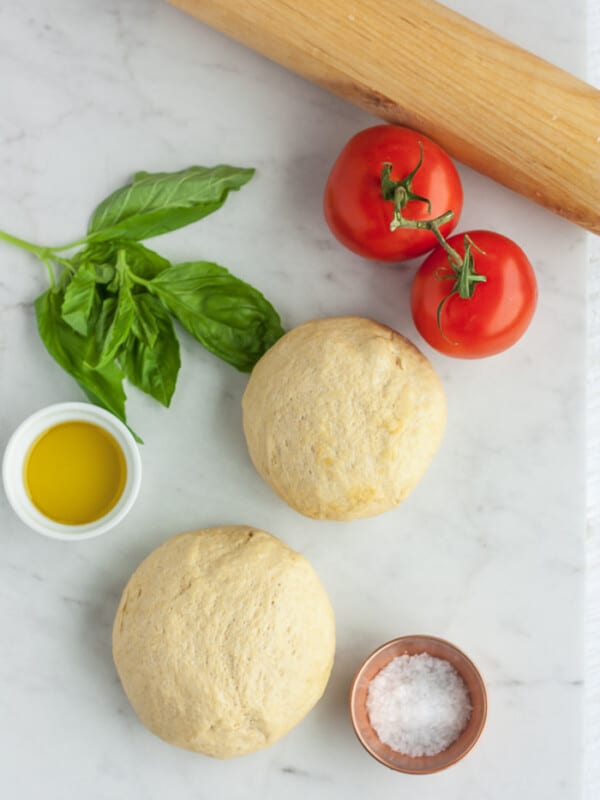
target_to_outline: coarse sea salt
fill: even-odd
[[[472,710],[468,690],[462,678],[448,661],[423,653],[415,655],[403,655],[393,658],[369,683],[366,705],[371,724],[380,740],[396,751],[412,757],[437,755],[456,740],[468,722]]]

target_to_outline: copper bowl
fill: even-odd
[[[432,636],[405,636],[387,642],[372,653],[363,663],[356,674],[350,689],[350,709],[352,722],[356,735],[363,746],[373,757],[386,766],[397,771],[414,774],[430,774],[444,769],[456,763],[470,751],[477,741],[485,724],[487,712],[487,700],[484,682],[476,667],[465,654],[447,641]],[[447,660],[463,679],[469,693],[472,710],[468,723],[456,740],[445,750],[436,755],[414,757],[395,751],[381,741],[371,726],[366,707],[366,702],[369,684],[376,674],[394,658],[401,655],[414,655],[422,653]]]

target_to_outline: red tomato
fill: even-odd
[[[392,164],[391,179],[398,182],[404,179],[418,166],[422,147],[422,163],[408,186],[413,194],[429,200],[431,208],[423,200],[409,199],[401,214],[409,220],[424,220],[438,217],[451,210],[454,215],[451,220],[442,224],[440,230],[445,237],[455,228],[462,210],[463,194],[459,175],[449,156],[431,139],[411,129],[390,125],[379,125],[360,132],[347,143],[334,164],[326,184],[324,199],[324,212],[327,223],[338,240],[352,251],[368,258],[385,261],[401,261],[424,254],[435,247],[436,239],[431,231],[406,228],[390,231],[390,224],[394,216],[394,199],[383,199],[381,179],[383,165],[387,162]]]
[[[480,274],[486,281],[471,283],[472,297],[463,299],[455,290],[457,275],[451,266],[448,255],[440,245],[429,255],[417,272],[412,285],[411,302],[412,316],[418,331],[431,346],[447,355],[464,358],[475,358],[493,355],[510,347],[522,336],[531,321],[537,303],[537,286],[534,271],[523,250],[510,239],[491,231],[474,231],[451,237],[447,243],[463,258],[465,253],[465,234],[474,244],[472,251],[475,281]],[[442,302],[441,312],[438,326],[438,311]]]

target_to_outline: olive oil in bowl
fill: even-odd
[[[119,445],[111,434],[96,424],[84,421],[69,421],[53,426],[40,435],[31,447],[27,456],[24,469],[24,479],[27,492],[33,504],[43,515],[56,522],[67,525],[85,525],[102,518],[115,506],[122,494],[126,482],[127,472],[125,458]]]
[[[134,505],[141,485],[142,467],[139,449],[131,432],[117,417],[103,409],[88,403],[71,402],[56,404],[40,409],[22,422],[9,439],[2,461],[2,479],[8,501],[19,518],[33,530],[51,538],[74,542],[95,537],[112,529],[122,521]]]

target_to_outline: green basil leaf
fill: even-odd
[[[129,286],[122,285],[116,298],[108,297],[103,302],[96,325],[94,339],[89,349],[87,361],[88,365],[95,369],[103,367],[113,361],[121,347],[128,337],[131,330],[135,314],[135,308]]]
[[[93,265],[96,282],[102,284],[109,284],[114,279],[115,273],[115,268],[111,264],[105,263]]]
[[[100,362],[103,348],[107,333],[113,321],[117,304],[117,298],[113,295],[109,295],[102,300],[91,337],[87,338],[86,363],[90,368],[97,368]]]
[[[94,304],[98,302],[96,290],[96,279],[95,268],[89,264],[82,264],[66,287],[62,309],[62,319],[78,333],[82,335],[87,335],[89,331],[89,324]]]
[[[121,286],[122,280],[122,273],[121,275],[117,269],[111,282],[106,286],[109,296],[115,297],[119,294]]]
[[[188,262],[173,266],[161,273],[149,283],[149,288],[190,333],[209,350],[241,371],[250,371],[258,360],[284,333],[277,312],[258,290],[231,275],[224,267],[211,262]]]
[[[71,261],[76,269],[80,269],[85,266],[94,272],[96,284],[108,284],[113,280],[115,273],[115,269],[116,253],[111,243],[91,244],[79,251],[72,257]]]
[[[74,331],[61,317],[61,310],[64,299],[62,292],[48,290],[35,300],[36,317],[40,336],[48,352],[63,369],[75,378],[89,399],[93,402],[105,408],[125,422],[125,403],[126,397],[122,385],[123,373],[116,363],[111,363],[100,369],[91,369],[85,362],[87,340]]]
[[[93,213],[88,228],[88,240],[97,242],[115,238],[141,240],[172,231],[196,221],[215,211],[222,206],[231,190],[237,190],[250,180],[255,170],[223,165],[210,168],[197,166],[173,173],[157,173],[137,172],[131,183],[115,191],[100,204]]]
[[[137,293],[132,295],[135,309],[135,314],[131,330],[134,336],[141,342],[153,349],[159,334],[159,325],[157,317],[157,306],[163,311],[162,304],[148,293]]]
[[[128,269],[137,276],[149,281],[164,270],[171,266],[170,262],[162,257],[157,253],[149,249],[137,242],[124,240],[115,242],[115,249],[125,250],[126,258]]]
[[[153,311],[158,330],[158,334],[152,347],[135,336],[129,337],[120,358],[126,376],[129,381],[167,407],[169,406],[174,392],[180,365],[179,345],[170,316],[159,301],[147,295],[141,295],[139,299],[146,298],[144,302]]]
[[[122,240],[109,241],[89,245],[73,257],[72,262],[76,268],[87,267],[94,272],[96,283],[109,284],[116,278],[116,264],[119,252],[124,251],[127,268],[136,275],[146,280],[150,280],[164,270],[170,267],[170,262],[155,252],[134,241]]]

